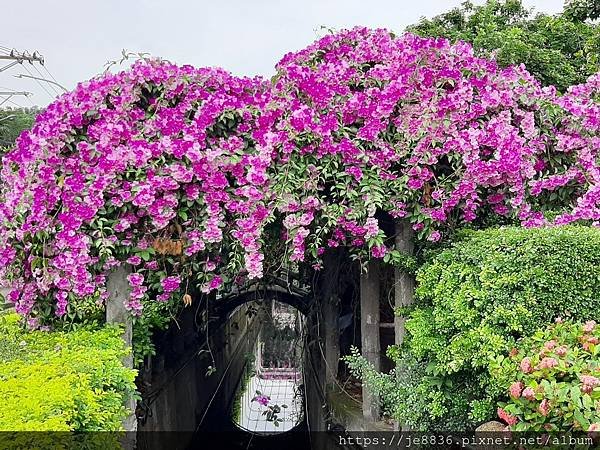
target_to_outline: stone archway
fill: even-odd
[[[309,310],[311,302],[307,292],[299,289],[285,288],[279,285],[272,285],[266,286],[256,285],[256,286],[236,292],[220,297],[214,306],[213,312],[220,317],[224,317],[231,311],[243,304],[249,302],[259,299],[264,300],[273,300],[293,306],[301,312],[306,315]]]

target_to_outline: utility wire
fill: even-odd
[[[55,83],[59,84],[57,80],[49,70],[45,64],[42,66],[44,69]]]
[[[48,95],[52,100],[55,98],[55,95],[54,95],[35,77],[27,67],[26,65],[21,66],[27,71],[27,72],[36,82]]]
[[[45,65],[44,57],[36,51],[32,53],[25,51],[18,51],[14,48],[10,48],[4,45],[0,45],[0,60],[5,60],[9,62],[0,68],[0,72],[4,71],[19,64],[30,75],[18,75],[19,78],[30,78],[34,79],[40,88],[53,100],[62,93],[56,88],[58,87],[67,92],[67,89],[60,85],[54,76]],[[46,77],[37,66],[36,62],[42,65],[45,71],[52,80],[47,79]],[[40,76],[34,76],[30,69],[22,63],[29,62],[35,72]],[[45,86],[50,83],[52,92]]]
[[[3,86],[0,86],[0,90],[5,90],[7,91],[18,92],[14,89]],[[26,97],[33,107],[38,107],[33,102],[30,95],[26,95],[23,97]]]
[[[47,81],[47,82],[55,93],[57,97],[58,96],[62,93],[59,91],[58,91],[54,83]],[[35,70],[39,75],[41,79],[45,79],[45,78],[44,74],[40,71],[38,67],[34,65],[33,67]]]
[[[20,105],[14,101],[9,98],[8,98],[3,101],[10,103],[19,108],[24,108],[22,107],[24,106]]]
[[[48,79],[43,77],[37,77],[29,75],[21,74],[19,74],[14,76],[17,78],[28,78],[45,82],[46,83],[57,86],[65,92],[69,90],[63,86]],[[54,86],[53,89],[55,89]]]

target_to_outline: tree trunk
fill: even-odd
[[[360,286],[361,326],[362,354],[367,361],[372,364],[376,371],[380,371],[380,281],[379,260],[371,260],[368,264],[366,273],[361,273]],[[365,422],[365,429],[369,429],[369,424],[379,420],[380,414],[378,398],[370,392],[368,388],[363,385],[363,415]]]
[[[339,314],[339,297],[335,296],[331,296],[327,301],[323,308],[323,313],[325,325],[325,342],[326,372],[326,384],[329,385],[333,384],[337,378],[340,355],[340,349],[339,340],[340,338],[338,322]]]

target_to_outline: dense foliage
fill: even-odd
[[[505,393],[507,386],[491,373],[491,360],[510,351],[519,337],[531,335],[558,317],[581,317],[600,320],[600,231],[594,228],[568,227],[533,229],[509,228],[473,232],[462,241],[443,251],[418,271],[417,303],[406,322],[407,334],[403,349],[392,349],[391,356],[397,362],[396,373],[413,374],[398,378],[393,374],[374,375],[360,358],[351,360],[353,370],[377,380],[386,404],[392,392],[412,392],[425,399],[411,404],[409,408],[396,405],[388,411],[402,422],[419,429],[456,430],[468,429],[495,416],[497,402]]]
[[[392,238],[383,232],[380,219],[400,219],[411,224],[419,239],[438,242],[450,229],[496,216],[529,227],[575,223],[600,224],[600,73],[586,77],[598,70],[599,29],[572,12],[559,17],[530,16],[519,1],[489,2],[482,8],[469,5],[432,21],[423,21],[413,31],[434,36],[449,36],[455,42],[357,27],[330,34],[304,49],[284,56],[271,80],[235,77],[220,69],[180,67],[161,60],[139,61],[127,72],[105,73],[63,95],[39,115],[31,131],[23,133],[12,150],[3,156],[0,177],[0,287],[9,287],[9,299],[31,327],[100,320],[107,295],[106,279],[116,267],[127,265],[131,292],[126,305],[138,321],[142,354],[152,350],[145,329],[167,324],[171,304],[190,304],[191,295],[215,293],[278,274],[280,268],[321,268],[321,257],[329,248],[347,246],[355,259],[382,258],[386,263],[402,264],[402,255],[389,248]],[[504,229],[476,234],[441,254],[419,272],[418,305],[407,322],[406,353],[392,350],[398,375],[379,375],[362,366],[356,353],[350,360],[356,370],[371,377],[383,396],[402,394],[414,400],[411,406],[383,401],[394,416],[417,429],[465,429],[494,415],[495,403],[505,390],[489,371],[489,359],[509,351],[519,337],[533,332],[559,314],[598,319],[600,234],[591,228]],[[459,39],[473,40],[476,50],[498,49],[495,58],[487,52],[479,52]],[[61,376],[61,393],[73,380]],[[539,81],[522,66],[512,64],[526,62]]]
[[[0,109],[0,155],[2,152],[3,147],[7,149],[14,145],[17,138],[21,133],[23,131],[30,128],[33,124],[36,116],[40,111],[36,108],[8,108],[4,109]]]
[[[0,332],[2,336],[0,345],[0,431],[117,431],[122,429],[122,420],[129,414],[124,405],[127,398],[135,394],[135,371],[124,367],[121,360],[130,351],[124,347],[119,328],[107,327],[99,330],[83,329],[68,333],[42,331],[24,332],[18,323],[19,317],[15,314],[0,315]]]
[[[418,359],[412,353],[388,346],[387,355],[393,362],[395,367],[387,373],[379,372],[362,356],[357,348],[352,348],[351,353],[343,358],[354,376],[360,379],[364,385],[379,398],[382,412],[400,422],[406,430],[428,432],[440,430],[445,431],[453,430],[464,431],[472,425],[466,422],[464,413],[469,407],[469,399],[466,393],[473,392],[477,382],[470,377],[457,383],[445,382],[432,374],[427,361]],[[443,392],[438,390],[443,385]]]
[[[492,367],[492,372],[506,388],[505,394],[508,399],[498,410],[499,417],[505,421],[511,430],[545,432],[543,431],[577,432],[593,430],[600,431],[600,329],[593,320],[582,324],[558,319],[557,323],[518,342],[517,347],[505,356],[499,356]]]
[[[589,20],[595,20],[600,18],[600,3],[596,0],[565,0],[565,15],[574,20],[582,21]]]
[[[525,64],[530,73],[545,85],[552,85],[561,91],[566,91],[569,86],[585,82],[586,78],[600,70],[600,25],[584,21],[598,15],[599,3],[595,0],[574,0],[567,5],[564,14],[554,16],[543,14],[535,14],[524,6],[521,0],[488,0],[482,5],[475,5],[469,1],[464,2],[461,6],[431,19],[422,19],[420,23],[409,28],[409,30],[423,36],[445,37],[451,40],[462,40],[472,43],[475,49],[484,54],[494,54],[500,65]]]

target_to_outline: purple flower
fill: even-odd
[[[552,222],[557,225],[585,221],[600,225],[600,165],[597,155],[600,115],[596,99],[600,93],[600,73],[562,95],[544,88],[522,67],[501,68],[494,61],[477,56],[469,44],[359,27],[324,36],[303,50],[286,54],[277,65],[277,81],[235,77],[220,69],[197,69],[161,61],[139,61],[126,71],[104,74],[80,85],[48,106],[2,159],[0,217],[0,285],[12,282],[16,311],[26,316],[36,309],[39,299],[54,299],[58,316],[65,315],[69,296],[76,300],[106,291],[106,280],[102,276],[121,263],[114,257],[134,248],[155,248],[157,256],[143,265],[147,280],[140,274],[131,274],[132,297],[128,306],[135,315],[141,311],[143,299],[168,300],[184,280],[174,275],[159,281],[155,273],[166,257],[178,260],[178,273],[187,274],[195,261],[212,261],[225,253],[241,264],[222,264],[222,278],[251,280],[263,277],[267,225],[281,214],[290,260],[318,264],[307,249],[350,245],[355,251],[381,233],[373,212],[380,209],[396,218],[409,217],[416,231],[425,230],[424,220],[432,219],[435,228],[426,239],[438,242],[450,220],[472,222],[483,212],[503,215],[514,213],[525,227],[549,224],[537,206],[542,195],[567,189],[574,193],[571,205]],[[31,237],[47,232],[45,255],[53,272],[45,279],[32,266]],[[548,131],[534,120],[549,104],[559,117],[555,128]],[[549,151],[568,156],[571,167],[555,166]],[[213,127],[234,117],[235,126],[216,137]],[[163,93],[159,98],[142,98],[149,82]],[[64,151],[83,128],[87,134],[70,152]],[[382,258],[388,250],[382,245],[371,248],[372,257]],[[205,288],[218,290],[223,279],[214,277]],[[146,292],[142,289],[161,281],[162,292]],[[137,255],[126,261],[137,267],[143,263]],[[113,225],[112,237],[97,232]]]
[[[142,261],[140,257],[138,256],[130,256],[126,261],[128,264],[136,266],[137,265],[141,264]]]
[[[144,281],[144,276],[141,274],[137,273],[133,273],[129,275],[128,274],[127,278],[131,286],[140,286],[142,285]]]
[[[377,245],[379,246],[375,246],[371,249],[371,253],[374,258],[382,258],[386,255],[388,250],[386,246],[384,245]]]
[[[431,232],[427,239],[432,242],[436,242],[440,240],[441,238],[441,234],[438,230]]]
[[[179,287],[181,282],[179,277],[177,276],[169,276],[162,280],[161,283],[164,293],[170,293],[175,291],[180,288]]]
[[[268,406],[268,405],[270,401],[270,397],[261,394],[254,397],[252,400],[258,403],[263,406]]]

